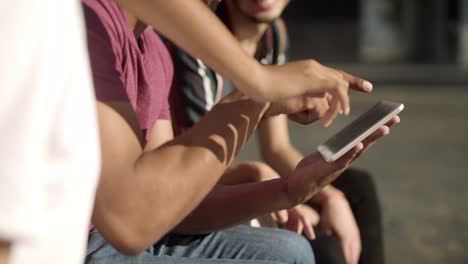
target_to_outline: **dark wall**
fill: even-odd
[[[357,17],[358,11],[358,0],[329,0],[325,1],[309,0],[292,0],[289,5],[285,12],[285,17],[289,17],[293,16],[298,17],[311,17],[315,18],[328,17],[348,17],[353,18]]]
[[[357,19],[359,16],[359,8],[360,0],[329,0],[325,1],[313,0],[292,0],[285,12],[284,16],[289,19],[294,18],[310,18],[312,19],[329,18],[337,17],[342,18],[350,18]],[[458,0],[438,0],[441,1],[447,1],[448,5],[448,14],[450,19],[458,19]],[[409,1],[407,0],[392,0],[395,1]]]
[[[324,62],[354,62],[359,61],[360,30],[358,21],[361,9],[360,5],[363,0],[329,0],[325,1],[311,0],[291,0],[290,4],[283,14],[290,32],[292,57],[296,59],[307,57],[312,57]],[[459,0],[387,0],[391,1],[399,1],[407,7],[417,8],[411,11],[414,15],[414,22],[411,26],[416,34],[408,34],[412,38],[406,40],[410,48],[404,59],[413,62],[425,62],[449,63],[455,60],[457,47],[457,32],[458,6]],[[442,3],[448,4],[443,8],[439,8]],[[435,6],[435,11],[428,7]]]

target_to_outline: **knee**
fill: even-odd
[[[315,264],[315,258],[312,249],[308,240],[298,234],[282,229],[262,227],[260,228],[254,228],[242,225],[225,230],[219,233],[226,235],[225,239],[236,241],[236,245],[240,247],[245,256],[250,256],[249,259],[254,259],[266,261],[275,261],[286,264]]]
[[[306,264],[315,263],[315,257],[311,246],[309,241],[304,237],[293,232],[287,231],[282,230],[283,235],[278,243],[281,249],[276,253],[285,256],[285,260],[292,260],[287,263],[301,264]]]

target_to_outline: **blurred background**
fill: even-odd
[[[384,222],[386,263],[468,263],[468,67],[468,0],[329,0],[325,1],[293,0],[284,15],[290,36],[292,59],[313,58],[324,64],[329,64],[374,82],[374,92],[370,95],[352,94],[352,116],[341,117],[328,129],[323,129],[319,123],[304,127],[290,123],[292,141],[305,154],[315,151],[316,146],[379,100],[384,99],[404,102],[406,108],[401,115],[402,123],[393,129],[390,136],[383,139],[355,165],[372,173],[376,181],[383,210]],[[254,138],[239,156],[242,160],[260,159]]]

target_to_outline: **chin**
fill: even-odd
[[[280,15],[276,14],[258,14],[256,15],[252,15],[249,17],[256,21],[260,23],[270,23],[274,21],[280,17]]]
[[[265,16],[251,16],[251,18],[255,21],[259,23],[270,23],[274,21],[279,18],[278,14],[277,16],[267,15],[269,16],[263,15]]]

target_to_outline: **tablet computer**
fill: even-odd
[[[322,144],[321,144],[316,148],[327,162],[334,162],[363,140],[388,122],[395,116],[403,110],[404,106],[402,103],[387,101],[381,101],[375,105],[337,133]]]

